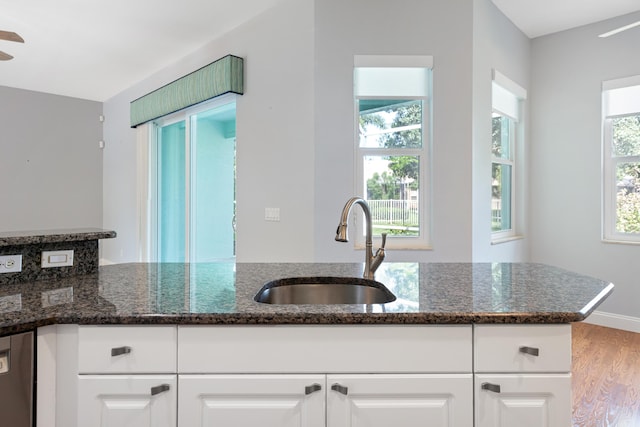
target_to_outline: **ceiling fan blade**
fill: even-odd
[[[21,36],[14,32],[4,31],[0,30],[0,39],[10,41],[24,43],[24,39]]]
[[[5,61],[13,59],[13,56],[10,55],[4,52],[0,51],[0,61]]]
[[[640,20],[635,22],[615,29],[599,35],[598,37],[603,38],[609,37],[613,35],[617,34],[635,27],[640,26]]]

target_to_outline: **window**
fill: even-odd
[[[515,149],[514,145],[515,139],[515,121],[511,118],[494,110],[492,120],[492,198],[491,202],[492,220],[492,232],[512,232],[512,203],[515,189],[514,176],[514,159]]]
[[[147,129],[147,149],[141,154],[147,158],[146,177],[141,177],[147,193],[144,197],[146,205],[145,223],[140,226],[144,231],[141,235],[142,250],[141,259],[153,262],[206,262],[235,259],[235,98],[231,95],[162,118],[150,124]]]
[[[371,210],[374,236],[388,233],[388,247],[399,249],[424,248],[429,246],[428,211],[429,192],[427,179],[429,171],[431,96],[431,68],[432,58],[427,56],[356,56],[354,74],[356,149],[357,192],[367,200]],[[362,246],[364,242],[364,223],[356,240],[356,246]]]
[[[521,105],[526,96],[526,91],[516,84],[495,70],[492,88],[492,130],[491,163],[491,221],[492,241],[499,241],[517,236],[516,217],[516,203],[520,193],[518,183],[516,179],[518,164],[518,145],[522,143],[522,120]]]
[[[603,82],[603,228],[604,240],[626,242],[640,242],[640,76]]]

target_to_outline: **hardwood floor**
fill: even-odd
[[[572,325],[572,355],[573,427],[640,427],[640,334],[583,323],[577,323]]]

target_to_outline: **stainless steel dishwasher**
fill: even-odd
[[[20,334],[0,338],[0,425],[14,427],[32,427],[33,415],[33,332]]]

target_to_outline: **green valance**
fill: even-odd
[[[131,102],[130,109],[130,119],[131,127],[136,127],[141,124],[224,94],[229,93],[243,94],[243,59],[232,55],[228,55],[170,83]]]

